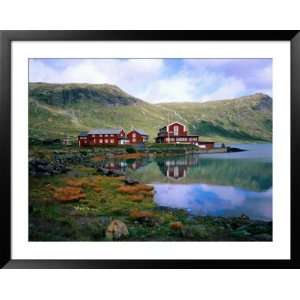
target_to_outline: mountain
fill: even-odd
[[[170,122],[178,121],[187,125],[191,134],[198,134],[204,139],[214,140],[218,142],[272,142],[272,98],[264,94],[259,94],[228,100],[222,100],[199,103],[192,102],[149,104],[126,93],[116,86],[105,84],[98,85],[86,84],[60,84],[30,83],[29,88],[29,137],[38,139],[51,138],[58,138],[68,135],[76,137],[79,131],[87,130],[98,127],[123,127],[126,131],[135,128],[142,129],[149,133],[151,139],[155,137],[159,128]]]
[[[123,91],[118,87],[114,85],[104,84],[60,84],[38,83],[29,83],[29,97],[36,99],[50,105],[65,106],[65,105],[77,103],[83,100],[92,100],[100,104],[109,106],[128,105],[135,105],[144,102],[128,94]]]

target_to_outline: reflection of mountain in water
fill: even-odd
[[[238,147],[247,149],[248,151],[226,154],[194,155],[187,155],[134,159],[110,159],[101,162],[102,166],[106,168],[125,171],[127,174],[136,179],[147,183],[192,184],[206,184],[224,186],[232,186],[258,192],[269,190],[272,186],[272,145],[268,144],[256,145],[252,144],[250,145],[241,145]]]
[[[155,182],[166,183],[179,182],[184,184],[193,183],[202,183],[220,185],[227,185],[240,187],[255,191],[265,191],[272,187],[272,163],[264,161],[241,159],[214,159],[202,158],[198,155],[186,155],[188,156],[162,158],[158,158],[154,160],[145,160],[139,162],[140,166],[134,170],[129,171],[130,175],[147,183],[153,183]]]

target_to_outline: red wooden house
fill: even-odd
[[[101,128],[99,129],[93,129],[87,132],[81,132],[78,137],[78,141],[79,147],[86,146],[99,146],[125,144],[127,139],[125,131],[121,128]]]
[[[149,137],[148,134],[141,130],[133,130],[127,133],[128,144],[139,144],[147,142]]]
[[[199,148],[209,150],[213,148],[214,148],[214,142],[208,141],[201,141],[199,140],[199,136],[195,135],[188,135],[188,131],[186,126],[178,122],[174,122],[160,129],[156,138],[156,143],[173,143],[194,144],[198,146]]]
[[[80,133],[78,137],[78,143],[79,147],[89,146],[88,136],[88,132],[87,131],[84,131],[80,132]]]
[[[198,136],[196,135],[188,135],[188,132],[186,126],[178,122],[174,122],[160,129],[159,130],[158,136],[156,138],[156,143],[197,143],[198,141]]]

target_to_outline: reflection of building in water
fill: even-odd
[[[186,177],[187,169],[187,167],[185,166],[169,166],[171,167],[167,167],[167,169],[166,176],[170,178],[177,179],[175,180],[180,179]]]
[[[173,179],[179,180],[185,177],[186,177],[188,168],[194,166],[198,163],[198,157],[194,156],[195,157],[191,156],[187,157],[179,158],[174,158],[169,160],[163,161],[158,161],[157,163],[162,173],[167,177]]]
[[[129,169],[136,170],[146,165],[147,163],[146,161],[142,160],[131,160],[123,161],[117,160],[113,160],[111,161],[105,161],[102,166],[107,169],[114,170],[120,170],[124,171],[129,168]]]

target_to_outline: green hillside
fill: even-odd
[[[60,84],[38,83],[30,83],[29,88],[29,97],[35,98],[44,103],[51,105],[64,106],[70,104],[74,104],[79,102],[83,100],[91,100],[97,103],[102,104],[107,106],[130,105],[135,105],[144,102],[128,94],[123,91],[118,87],[114,85],[104,84]]]
[[[159,128],[173,121],[179,121],[187,125],[191,133],[200,135],[204,139],[211,139],[221,142],[233,141],[237,142],[272,141],[272,99],[263,93],[231,100],[223,100],[200,103],[188,102],[178,103],[150,104],[129,95],[117,87],[106,84],[97,85],[85,84],[57,84],[31,83],[29,87],[29,137],[38,139],[51,138],[59,138],[68,135],[76,137],[79,131],[86,130],[97,127],[123,127],[126,131],[133,128],[142,129],[149,133],[151,138],[155,137]]]

